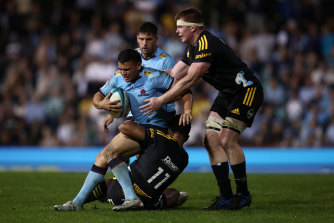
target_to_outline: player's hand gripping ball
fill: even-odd
[[[110,91],[111,95],[109,99],[111,101],[120,100],[119,105],[122,105],[122,108],[120,112],[109,112],[110,115],[115,118],[125,117],[128,115],[130,108],[130,104],[128,96],[126,92],[121,88],[115,88]]]

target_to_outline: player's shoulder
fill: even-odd
[[[166,73],[165,72],[160,70],[149,67],[143,67],[142,74],[145,76],[152,77],[156,77],[161,75]]]
[[[174,58],[166,52],[161,49],[162,48],[157,47],[157,49],[156,56],[164,60],[168,60],[173,59],[174,61]]]
[[[139,53],[141,53],[141,49],[139,47],[137,48],[134,49]]]

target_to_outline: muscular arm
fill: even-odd
[[[188,65],[181,61],[180,61],[172,68],[173,69],[167,72],[168,73],[176,80],[179,80],[186,75],[189,67]]]
[[[143,141],[145,138],[145,131],[144,127],[140,126],[136,123],[132,121],[129,120],[124,122],[118,127],[121,133],[122,133],[131,139],[137,141]]]
[[[152,113],[158,110],[163,104],[167,104],[177,100],[184,94],[193,86],[197,83],[197,82],[205,73],[209,68],[211,64],[203,62],[199,62],[201,63],[192,63],[188,70],[187,74],[182,78],[175,83],[166,93],[161,96],[157,98],[152,98],[144,100],[148,103],[140,107],[142,112],[145,112],[145,114]]]
[[[202,62],[200,63],[193,63],[189,68],[187,74],[173,85],[171,89],[169,90],[163,95],[159,97],[162,102],[162,104],[165,104],[170,103],[174,101],[188,90],[197,83],[197,82],[205,73],[209,68],[211,64]]]

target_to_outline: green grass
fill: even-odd
[[[164,223],[173,222],[189,222],[193,223],[202,222],[245,222],[249,223],[268,222],[273,223],[298,222],[334,222],[334,175],[328,174],[248,174],[249,189],[253,196],[253,202],[250,208],[247,207],[239,211],[203,211],[202,208],[210,204],[212,199],[217,195],[218,191],[213,175],[209,173],[184,173],[172,186],[181,190],[189,192],[190,196],[188,201],[180,208],[171,210],[155,211],[141,211],[113,212],[110,205],[94,202],[85,206],[85,210],[80,212],[57,212],[53,211],[53,205],[60,204],[72,199],[78,191],[85,178],[86,173],[6,172],[0,172],[0,223],[30,222],[65,223],[92,222],[96,223],[103,222],[129,222],[133,223],[160,222]]]

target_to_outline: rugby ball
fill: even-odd
[[[121,88],[115,88],[110,91],[111,95],[109,99],[111,101],[120,100],[119,105],[122,105],[122,107],[121,111],[117,113],[115,112],[109,112],[110,115],[115,118],[125,117],[128,115],[130,108],[130,104],[128,96],[126,92]]]

